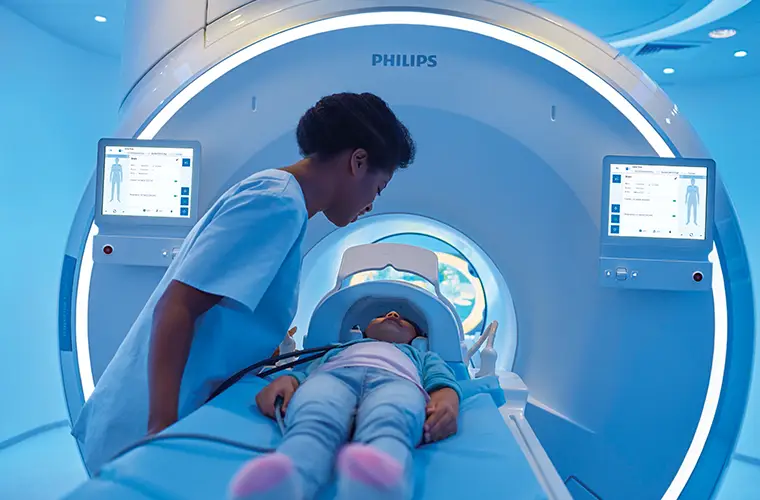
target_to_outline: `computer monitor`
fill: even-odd
[[[712,249],[712,239],[715,175],[715,162],[707,159],[659,158],[610,156],[604,159],[602,223],[602,245],[633,248],[639,247],[692,250],[699,252]]]
[[[101,139],[98,146],[98,154],[95,222],[111,225],[162,225],[193,226],[198,219],[198,182],[200,170],[200,143],[193,141],[148,141],[129,139]]]

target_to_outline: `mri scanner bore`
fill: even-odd
[[[436,252],[439,264],[438,276],[442,293],[454,306],[463,326],[465,336],[469,339],[478,335],[482,332],[487,314],[487,304],[482,283],[473,265],[454,247],[437,238],[424,234],[404,233],[380,239],[376,242],[391,243],[398,243],[422,247]],[[433,291],[431,284],[416,274],[400,272],[391,267],[378,271],[368,271],[354,275],[348,284],[353,285],[366,281],[379,280],[402,280]]]
[[[413,450],[414,499],[503,498],[705,499],[718,490],[736,441],[746,404],[754,334],[752,291],[739,225],[710,154],[671,101],[616,50],[586,32],[530,5],[480,0],[409,0],[398,10],[381,0],[366,0],[361,7],[338,0],[294,1],[288,9],[272,11],[269,1],[252,2],[211,23],[197,37],[175,48],[153,47],[167,57],[150,63],[125,99],[118,136],[133,137],[103,146],[193,149],[188,217],[139,216],[103,214],[103,200],[110,204],[115,160],[101,158],[72,228],[61,285],[61,363],[72,421],[90,412],[94,381],[100,387],[118,364],[117,348],[132,345],[125,337],[158,286],[175,271],[194,235],[189,228],[215,209],[230,188],[258,173],[297,162],[298,132],[293,129],[304,111],[323,96],[350,90],[381,94],[416,138],[416,162],[375,201],[372,212],[350,226],[336,229],[325,216],[315,215],[298,238],[300,250],[286,253],[293,245],[273,242],[264,262],[277,255],[297,268],[303,256],[303,274],[284,285],[287,310],[299,309],[291,325],[289,312],[275,321],[237,328],[241,310],[230,305],[229,336],[236,338],[271,330],[267,349],[240,355],[234,367],[222,367],[202,390],[208,395],[236,371],[269,356],[290,326],[298,327],[296,363],[352,339],[352,328],[393,310],[429,331],[428,350],[440,356],[452,370],[462,391],[457,435]],[[257,454],[275,449],[283,438],[278,425],[251,406],[273,372],[256,368],[206,403],[199,397],[172,426],[101,467],[71,498],[221,498],[235,472]],[[466,353],[485,326],[497,323],[495,371],[466,365]],[[435,54],[436,66],[372,65],[372,54]],[[121,160],[121,205],[132,188],[125,158]],[[144,29],[162,30],[160,11],[139,22]],[[263,264],[231,250],[227,259],[245,261],[253,274]],[[169,214],[183,194],[169,191]],[[335,495],[334,481],[321,494],[327,500]],[[256,240],[269,241],[264,221]],[[274,301],[259,305],[275,311]]]

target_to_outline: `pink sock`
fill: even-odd
[[[235,475],[229,485],[228,498],[234,500],[300,500],[302,495],[293,464],[290,458],[280,453],[275,453],[253,459],[246,463]]]
[[[384,500],[395,500],[406,498],[406,485],[404,479],[404,468],[399,462],[385,453],[369,445],[357,444],[350,444],[343,448],[338,458],[339,483],[338,498],[343,499]]]

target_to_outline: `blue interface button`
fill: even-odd
[[[625,268],[620,267],[616,269],[616,279],[620,281],[624,281],[627,280],[628,276],[628,272],[626,268]]]
[[[611,208],[611,212],[614,213],[620,213],[620,205],[618,204],[612,204]]]
[[[189,204],[189,198],[187,197],[182,197],[180,200],[180,205],[183,206],[188,206]]]
[[[180,215],[183,216],[188,216],[189,212],[189,209],[184,207],[180,209]]]
[[[182,166],[185,167],[190,167],[191,165],[191,160],[188,158],[183,158],[182,161]]]
[[[619,234],[619,225],[612,225],[610,230],[611,234]]]
[[[621,175],[619,174],[614,174],[612,177],[612,182],[615,183],[621,183]]]
[[[190,191],[190,188],[188,187],[182,187],[181,190],[181,195],[184,196],[188,196]]]
[[[611,216],[611,222],[614,224],[619,224],[620,222],[620,215],[618,214]]]

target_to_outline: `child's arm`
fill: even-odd
[[[427,406],[426,411],[427,416],[424,426],[424,439],[427,443],[439,441],[447,438],[456,433],[458,429],[459,404],[462,398],[462,393],[453,371],[440,356],[432,352],[426,352],[423,358],[423,384],[425,389],[430,395],[430,401]]]
[[[256,395],[256,402],[261,413],[271,418],[275,418],[275,402],[278,396],[283,398],[282,413],[285,413],[290,400],[297,389],[305,380],[320,360],[315,360],[308,364],[307,368],[303,371],[289,370],[281,374],[274,379]]]
[[[462,393],[453,371],[449,366],[437,353],[429,351],[423,354],[422,380],[424,389],[431,395],[436,391],[445,388],[449,388],[455,392],[460,401],[462,398]]]

